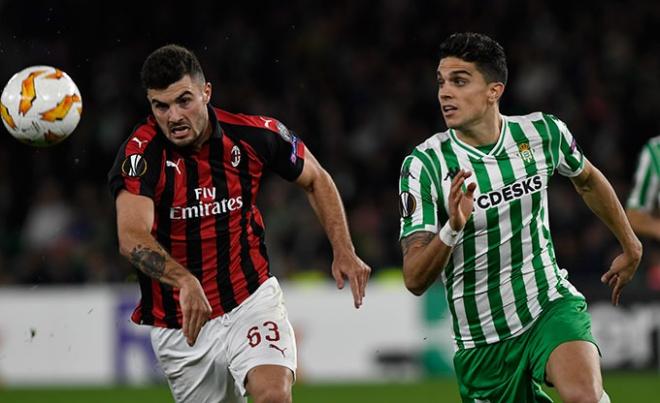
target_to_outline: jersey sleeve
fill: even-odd
[[[268,148],[268,155],[265,156],[267,166],[273,171],[283,178],[289,181],[293,181],[297,179],[302,172],[304,164],[304,153],[305,147],[303,142],[294,132],[289,130],[286,126],[273,118],[276,126],[276,131],[268,131],[267,138]]]
[[[161,151],[155,141],[140,140],[136,135],[132,135],[120,148],[117,154],[113,165],[108,174],[108,183],[113,198],[116,198],[121,190],[125,189],[133,194],[146,196],[153,199],[154,198],[156,186],[160,178],[162,161],[163,156]],[[134,136],[140,141],[133,141]]]
[[[411,155],[404,159],[400,172],[399,187],[400,239],[404,238],[415,232],[424,231],[438,233],[437,212],[437,192],[432,182],[431,175],[427,170],[420,159]]]
[[[634,177],[634,183],[632,191],[627,201],[627,207],[633,209],[638,209],[647,212],[652,212],[656,206],[660,189],[660,181],[658,177],[658,162],[655,158],[651,145],[648,142],[643,148],[639,156],[637,166]]]
[[[580,174],[584,168],[585,164],[585,158],[576,140],[564,122],[551,115],[545,115],[546,121],[549,126],[550,132],[552,137],[553,151],[555,157],[555,167],[560,174],[567,177],[574,177]]]

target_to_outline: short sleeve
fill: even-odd
[[[279,121],[275,120],[277,132],[268,131],[268,147],[271,151],[267,157],[266,165],[273,171],[283,178],[289,181],[293,181],[297,179],[302,172],[304,164],[305,151],[305,146],[302,140],[292,131]]]
[[[627,207],[633,209],[638,209],[647,212],[651,212],[657,207],[658,194],[660,187],[660,182],[658,176],[658,163],[651,144],[647,143],[640,153],[634,177],[634,183],[632,191],[627,201]]]
[[[434,233],[438,233],[437,212],[437,192],[432,181],[431,174],[419,158],[411,155],[404,159],[400,172],[399,187],[400,239],[406,237],[415,232],[422,231],[426,231]]]
[[[108,174],[108,184],[113,198],[116,198],[120,191],[124,189],[134,194],[141,195],[154,198],[156,186],[160,178],[163,153],[156,140],[148,141],[135,134],[133,134],[119,149],[112,167]]]
[[[556,156],[555,161],[557,171],[562,175],[568,177],[574,177],[580,174],[584,168],[585,164],[585,158],[576,140],[564,122],[557,118],[551,115],[545,115],[545,120],[548,125],[552,139],[553,149],[553,154]]]

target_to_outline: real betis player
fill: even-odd
[[[414,294],[421,295],[439,276],[445,285],[453,323],[453,336],[457,348],[454,361],[460,392],[464,402],[551,402],[541,388],[543,381],[555,386],[564,402],[610,402],[602,386],[598,349],[591,333],[591,323],[584,297],[571,285],[556,259],[550,232],[547,196],[549,179],[556,172],[571,179],[578,193],[619,240],[623,250],[600,280],[612,288],[612,302],[617,306],[623,287],[632,279],[641,258],[642,249],[609,182],[584,156],[566,125],[554,116],[538,112],[522,116],[503,116],[498,109],[507,80],[506,60],[502,47],[488,36],[472,33],[457,33],[442,43],[437,71],[439,102],[448,130],[434,135],[418,146],[403,161],[400,178],[401,242],[404,257],[403,269],[406,286]]]
[[[634,186],[627,202],[627,213],[633,228],[640,235],[645,236],[656,240],[660,240],[660,219],[658,216],[660,209],[660,136],[650,139],[641,150],[636,171],[634,178]]]

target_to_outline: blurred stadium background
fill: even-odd
[[[660,65],[660,2],[584,1],[409,1],[265,2],[105,2],[0,0],[0,81],[3,85],[14,73],[29,65],[48,64],[64,69],[76,82],[85,101],[82,122],[69,140],[51,149],[31,149],[12,139],[3,128],[0,137],[0,402],[170,401],[144,332],[127,321],[138,291],[131,268],[117,253],[113,205],[104,180],[119,145],[148,109],[139,81],[140,64],[152,49],[172,41],[194,49],[214,87],[213,104],[231,111],[275,116],[297,132],[335,178],[345,201],[356,248],[374,270],[364,309],[353,311],[348,293],[333,291],[329,273],[331,251],[301,191],[277,178],[266,179],[260,201],[267,228],[267,240],[274,273],[281,279],[299,341],[300,377],[293,394],[297,402],[459,402],[452,375],[446,311],[440,286],[421,299],[406,294],[400,280],[400,249],[398,244],[397,181],[400,161],[419,141],[444,128],[436,99],[435,67],[438,43],[453,31],[487,32],[505,46],[511,77],[500,109],[507,115],[542,110],[563,118],[590,159],[608,176],[623,201],[628,195],[638,150],[649,137],[660,134]],[[645,257],[635,280],[625,291],[621,309],[608,306],[609,291],[597,281],[618,249],[613,236],[585,207],[566,179],[555,179],[550,194],[551,223],[559,262],[589,300],[596,335],[602,347],[606,386],[615,402],[660,402],[660,250],[652,239],[644,239]]]

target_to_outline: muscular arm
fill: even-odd
[[[613,288],[612,299],[613,304],[618,305],[622,288],[631,280],[641,259],[642,253],[642,245],[634,233],[613,188],[603,174],[588,161],[585,161],[586,166],[580,174],[572,179],[574,186],[587,205],[608,227],[615,236],[623,249],[623,253],[614,260],[609,270],[602,276],[601,280]]]
[[[154,238],[150,232],[153,223],[154,207],[151,199],[144,196],[135,195],[123,190],[118,196],[116,201],[117,215],[117,222],[120,252],[125,257],[137,268],[150,277],[176,288],[181,288],[182,284],[194,277],[189,271],[175,261],[171,257]]]
[[[404,282],[409,291],[418,296],[424,293],[438,277],[446,265],[452,252],[453,248],[443,243],[436,234],[429,232],[416,232],[401,240],[401,244],[403,256],[403,272]]]
[[[321,166],[312,154],[306,148],[305,153],[306,157],[302,173],[295,182],[306,191],[310,203],[318,218],[331,244],[333,252],[332,274],[336,281],[338,288],[342,289],[344,285],[344,275],[348,278],[354,298],[354,304],[357,309],[362,305],[362,300],[365,295],[365,289],[371,269],[356,255],[349,231],[346,216],[339,193],[330,175]]]
[[[211,312],[211,307],[198,280],[186,269],[174,260],[162,247],[150,233],[154,217],[154,207],[153,202],[150,198],[133,194],[126,191],[121,191],[116,200],[118,234],[120,251],[134,266],[144,273],[153,278],[180,290],[180,302],[183,315],[183,331],[187,338],[190,345],[194,344],[198,334]]]
[[[628,208],[626,211],[631,226],[638,235],[645,236],[656,240],[660,240],[660,219],[645,211],[637,209]]]
[[[429,286],[435,281],[446,265],[452,252],[453,248],[442,241],[437,234],[429,232],[416,232],[401,240],[401,244],[403,256],[403,274],[405,284],[409,291],[418,296],[424,293]],[[462,188],[467,178],[471,177],[471,172],[461,169],[452,180],[448,202],[449,210],[449,226],[456,231],[461,231],[472,213],[473,203],[473,195],[476,188],[476,183],[469,183],[464,192]]]

